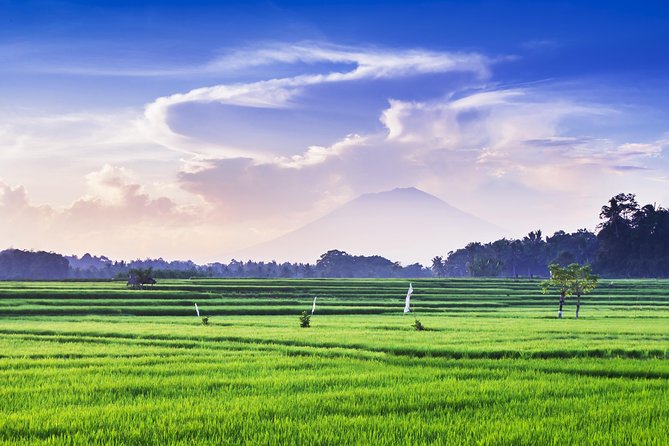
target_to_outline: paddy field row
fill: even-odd
[[[224,281],[162,281],[154,290],[126,291],[121,283],[0,283],[0,444],[44,445],[317,444],[514,444],[525,445],[548,444],[666,444],[669,430],[669,308],[666,302],[666,283],[659,281],[611,281],[586,298],[580,320],[569,313],[558,321],[554,296],[540,294],[537,281],[501,281],[437,280],[413,281],[415,314],[401,314],[408,282],[398,280]],[[184,309],[183,315],[137,316],[127,310],[164,308]],[[299,328],[297,314],[310,308],[314,294],[320,297],[309,329]],[[210,322],[205,326],[193,312],[196,301]],[[416,332],[411,325],[417,316],[428,330]],[[103,309],[121,309],[110,316]],[[278,308],[287,314],[271,314]],[[365,314],[370,307],[379,313]]]

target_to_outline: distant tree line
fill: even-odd
[[[596,256],[598,244],[597,235],[584,229],[573,233],[557,232],[552,236],[544,238],[540,230],[531,232],[522,239],[503,239],[484,244],[477,242],[470,243],[465,247],[448,253],[447,258],[437,256],[432,261],[431,269],[436,277],[547,277],[549,273],[548,266],[553,263],[564,266],[573,263],[592,264]]]
[[[153,268],[153,278],[179,278],[202,277],[237,278],[310,278],[333,277],[371,278],[378,277],[431,277],[431,271],[418,263],[402,267],[399,263],[379,256],[355,256],[339,250],[332,250],[322,254],[316,264],[304,263],[249,261],[233,260],[228,264],[217,262],[201,266],[189,261],[185,262],[167,262],[161,259],[155,260],[136,260],[125,265],[131,268]],[[121,271],[119,277],[123,277],[125,271]]]
[[[143,272],[150,271],[149,275],[154,279],[176,278],[299,278],[342,277],[372,278],[377,277],[431,277],[431,271],[419,264],[404,266],[379,256],[354,256],[343,251],[333,250],[323,254],[315,264],[306,263],[241,261],[233,260],[228,264],[217,262],[204,265],[199,265],[191,261],[167,261],[160,258],[128,261],[113,261],[103,255],[99,257],[86,254],[80,258],[75,256],[64,256],[54,253],[26,251],[12,249],[0,252],[0,280],[52,280],[75,279],[115,279],[142,282]]]
[[[565,266],[574,263],[591,265],[593,272],[603,277],[669,277],[669,210],[650,204],[639,206],[634,194],[618,194],[602,207],[597,233],[582,229],[572,233],[559,231],[546,238],[539,229],[520,239],[502,239],[489,243],[472,242],[463,248],[433,258],[429,269],[417,263],[405,266],[380,256],[355,256],[339,250],[332,250],[323,254],[316,263],[263,262],[234,260],[226,264],[218,262],[200,265],[190,261],[166,261],[161,258],[129,261],[113,261],[104,256],[97,257],[87,254],[79,258],[41,251],[36,252],[11,249],[0,252],[0,280],[97,279],[112,278],[127,279],[130,270],[144,270],[151,268],[153,278],[230,277],[252,278],[387,277],[401,278],[434,276],[441,277],[548,277],[550,264]]]
[[[387,277],[407,278],[420,277],[431,277],[431,271],[418,263],[402,267],[398,262],[393,262],[383,257],[377,255],[373,256],[353,256],[343,251],[335,250],[331,250],[321,256],[317,262],[315,267],[315,271],[319,277],[343,277],[364,278]]]
[[[434,275],[440,277],[549,277],[549,264],[564,266],[574,263],[591,265],[594,272],[605,277],[669,277],[669,210],[650,204],[639,206],[633,194],[618,194],[602,207],[597,234],[583,229],[570,233],[559,231],[545,238],[540,230],[533,231],[521,239],[503,239],[485,244],[474,242],[463,248],[448,253],[445,258],[440,256],[433,258],[431,268]]]
[[[69,276],[69,263],[63,256],[53,253],[41,251],[34,252],[15,249],[0,251],[0,280],[52,280],[66,278]]]

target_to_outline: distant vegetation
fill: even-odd
[[[35,252],[31,252],[14,249],[9,249],[0,252],[0,280],[38,279],[45,280],[67,278],[70,273],[68,260],[62,256],[58,254],[41,251]]]
[[[202,265],[198,265],[191,261],[168,261],[161,259],[150,259],[129,261],[113,261],[104,256],[98,257],[86,254],[80,258],[73,256],[67,257],[53,253],[24,251],[13,249],[0,252],[0,280],[96,279],[114,279],[125,280],[136,272],[151,269],[151,277],[156,279],[219,278],[318,278],[322,277],[379,278],[400,278],[431,277],[433,272],[419,264],[404,266],[380,256],[355,256],[339,250],[332,250],[322,255],[315,265],[306,263],[238,261],[234,260],[227,264],[218,262]]]
[[[573,233],[557,232],[549,237],[544,237],[540,230],[531,232],[522,239],[503,239],[485,244],[474,242],[461,249],[448,253],[445,259],[438,256],[433,259],[431,268],[435,276],[440,277],[547,277],[549,273],[548,265],[553,264],[564,266],[573,263],[592,264],[596,261],[599,244],[596,234],[583,229]]]
[[[605,277],[669,277],[669,210],[650,204],[639,206],[633,194],[619,194],[609,200],[608,204],[602,207],[600,215],[601,221],[596,234],[583,229],[573,233],[558,232],[545,238],[540,230],[531,232],[521,240],[503,239],[484,244],[475,242],[448,254],[445,259],[439,256],[434,258],[431,267],[435,276],[454,277],[547,277],[549,273],[548,266],[554,264],[565,266],[572,263],[591,264],[594,272]]]
[[[522,239],[503,239],[488,243],[473,242],[444,256],[435,256],[429,268],[416,264],[405,266],[380,256],[356,256],[336,249],[324,253],[316,263],[262,262],[233,260],[228,264],[218,262],[202,265],[190,261],[167,261],[160,258],[129,261],[113,261],[104,256],[97,257],[86,253],[82,258],[45,252],[33,252],[11,249],[0,252],[0,280],[27,280],[111,278],[126,279],[131,270],[152,269],[154,278],[201,278],[208,277],[231,278],[318,278],[322,277],[343,278],[476,277],[548,277],[550,263],[564,266],[574,263],[591,265],[594,273],[604,277],[669,277],[669,210],[649,204],[640,207],[633,194],[619,194],[609,200],[600,213],[601,222],[597,234],[584,229],[571,233],[559,231],[547,237],[539,230],[531,232]]]

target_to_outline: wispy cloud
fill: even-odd
[[[487,57],[474,53],[452,53],[417,50],[364,49],[313,43],[288,45],[275,45],[268,48],[237,51],[214,62],[212,66],[226,66],[232,69],[274,63],[319,62],[351,64],[346,70],[328,70],[315,74],[303,74],[248,83],[224,84],[211,87],[199,88],[187,92],[159,98],[146,107],[147,132],[157,141],[176,150],[191,152],[194,145],[187,135],[177,133],[169,125],[170,110],[176,106],[191,103],[217,103],[247,107],[270,108],[280,108],[292,106],[292,101],[306,89],[317,85],[369,80],[391,79],[433,73],[468,72],[481,79],[488,76],[491,62]],[[196,144],[202,150],[202,140]]]
[[[556,48],[560,46],[558,41],[554,39],[536,39],[532,40],[526,41],[521,44],[522,47],[526,49],[539,51],[540,50],[548,50]]]
[[[254,45],[223,52],[202,63],[151,67],[146,65],[134,68],[128,68],[127,63],[106,67],[99,62],[90,65],[62,64],[50,64],[46,61],[38,65],[31,66],[21,65],[22,69],[26,71],[87,76],[148,77],[200,77],[230,75],[252,68],[281,64],[292,65],[299,63],[310,64],[319,64],[326,63],[342,65],[352,69],[342,80],[354,78],[358,76],[387,77],[412,74],[420,72],[472,71],[483,77],[489,75],[489,66],[492,60],[478,53],[466,52],[441,52],[419,49],[411,49],[407,50],[365,46],[354,47],[314,41],[296,42],[275,42]],[[24,45],[0,45],[0,56],[16,57],[29,51],[31,47]],[[46,52],[48,48],[33,48],[31,52],[42,51]],[[336,78],[335,73],[331,73],[330,79]]]
[[[48,154],[61,154],[75,158],[79,156],[92,156],[96,151],[109,155],[109,149],[120,150],[125,147],[145,146],[151,142],[141,133],[138,122],[139,110],[123,109],[103,112],[85,112],[58,114],[46,114],[29,110],[18,116],[7,113],[2,118],[0,125],[0,159],[14,157],[42,157]]]

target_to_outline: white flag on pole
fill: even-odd
[[[198,317],[200,316],[200,314],[199,309],[197,304],[195,302],[195,310]]]
[[[413,290],[411,282],[406,297],[405,304],[404,313],[409,313],[410,311],[410,300]]]
[[[316,307],[316,302],[317,296],[315,296],[313,301],[312,310],[311,314],[313,315],[315,311]]]

